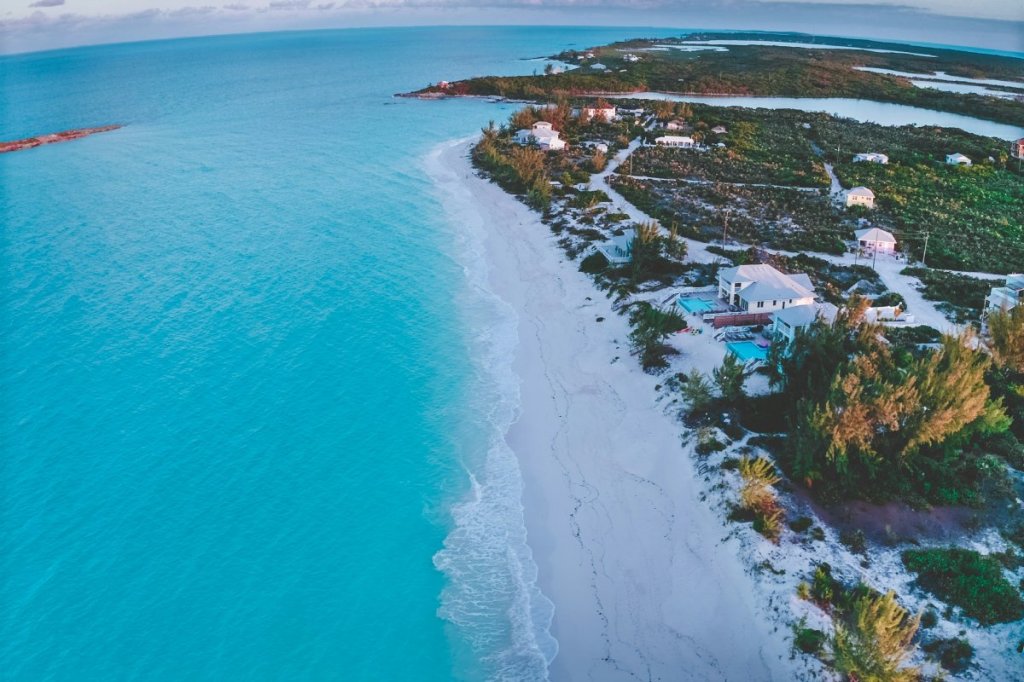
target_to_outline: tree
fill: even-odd
[[[684,400],[687,404],[691,415],[704,413],[714,401],[714,398],[711,385],[705,375],[695,368],[689,374],[685,375],[686,380],[681,386],[681,393]]]
[[[774,542],[778,540],[781,534],[782,510],[779,506],[773,486],[780,480],[772,463],[764,457],[754,459],[744,456],[740,461],[738,469],[743,482],[740,492],[740,501],[743,508],[754,514],[754,528]]]
[[[607,158],[604,152],[599,149],[596,150],[591,158],[591,169],[596,173],[603,171],[607,163]]]
[[[686,327],[685,321],[674,308],[666,309],[658,308],[647,302],[639,302],[630,314],[630,323],[634,326],[629,338],[635,354],[640,355],[642,367],[646,370],[665,366],[664,356],[669,349],[664,348],[663,340],[670,334]]]
[[[727,402],[734,405],[739,403],[744,397],[743,385],[750,372],[732,353],[727,353],[722,365],[713,370],[712,375],[714,381],[719,390],[721,397]]]
[[[997,365],[1007,368],[1014,372],[1024,373],[1024,305],[1018,305],[1012,309],[990,312],[987,319],[988,335],[988,346]]]
[[[850,680],[860,682],[912,682],[920,679],[920,669],[903,666],[913,651],[912,641],[919,626],[920,614],[912,617],[896,601],[895,594],[891,591],[884,595],[866,595],[855,601],[851,623],[836,622],[832,645],[835,668]]]

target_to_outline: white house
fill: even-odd
[[[630,63],[635,63],[640,61],[640,57],[636,55],[631,53],[624,54],[623,60]]]
[[[595,63],[590,65],[591,69],[603,71],[607,69],[607,66],[601,63]]]
[[[834,305],[827,303],[822,304],[800,305],[787,308],[773,313],[772,318],[772,338],[776,341],[789,345],[794,341],[799,330],[805,329],[819,319],[832,323],[836,316],[838,309]]]
[[[616,107],[610,105],[601,107],[585,107],[580,110],[580,116],[587,119],[592,120],[596,119],[608,122],[614,120],[617,114]]]
[[[873,208],[875,196],[873,192],[868,187],[859,186],[846,191],[844,197],[845,206],[864,206],[868,208]]]
[[[992,288],[990,293],[986,300],[987,308],[991,310],[1007,310],[1024,304],[1024,274],[1011,274],[1007,276],[1005,286],[997,287]]]
[[[750,313],[771,312],[796,306],[810,305],[814,302],[815,294],[809,278],[806,274],[787,275],[767,264],[743,265],[719,271],[719,298]]]
[[[971,159],[960,153],[946,154],[945,161],[947,165],[960,165],[971,166],[972,163]]]
[[[1019,159],[1024,159],[1024,137],[1016,140],[1011,143],[1011,149],[1010,153],[1012,157]]]
[[[885,165],[889,163],[889,158],[886,154],[871,152],[861,153],[855,154],[852,160],[854,162],[868,162],[877,163]]]
[[[711,128],[711,132],[717,135],[727,134],[727,129],[723,126],[719,125]]]
[[[910,324],[915,322],[914,316],[904,311],[898,306],[877,306],[866,308],[864,312],[864,321],[870,324],[885,322],[900,322]]]
[[[597,250],[604,255],[610,264],[615,265],[621,265],[630,262],[632,255],[632,246],[635,236],[635,231],[631,230],[625,230],[623,235],[619,236],[613,236],[611,241],[597,246]]]
[[[860,230],[856,230],[855,234],[858,244],[861,249],[882,253],[894,253],[897,242],[895,238],[890,232],[877,228],[867,228]]]
[[[684,130],[688,128],[688,125],[685,120],[680,119],[676,119],[668,122],[665,127],[668,130]]]
[[[695,146],[695,142],[693,138],[688,136],[666,135],[655,138],[655,144],[661,146],[685,148],[691,148]]]
[[[566,142],[560,138],[559,132],[554,130],[550,122],[542,121],[538,121],[528,130],[524,129],[516,132],[515,139],[519,144],[529,144],[533,143],[546,150],[560,150],[565,148]]]

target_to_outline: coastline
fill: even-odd
[[[677,679],[682,672],[690,679],[793,679],[796,675],[785,630],[763,609],[755,579],[745,568],[738,544],[703,497],[688,447],[680,444],[680,427],[657,402],[658,378],[644,374],[629,354],[627,321],[611,311],[611,304],[573,264],[567,263],[538,216],[497,186],[477,176],[467,159],[467,141],[443,143],[428,166],[449,216],[485,227],[485,255],[491,289],[517,312],[519,336],[512,364],[521,389],[519,415],[505,437],[516,456],[522,473],[524,518],[540,591],[555,603],[551,631],[559,650],[548,670],[553,680]]]

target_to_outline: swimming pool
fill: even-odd
[[[750,341],[743,341],[739,342],[730,342],[726,344],[727,349],[743,362],[754,360],[764,361],[767,357],[767,350]]]
[[[676,302],[689,313],[700,313],[710,311],[713,307],[710,300],[704,299],[689,299],[679,298]]]

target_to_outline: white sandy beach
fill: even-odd
[[[446,144],[429,165],[447,210],[456,219],[484,227],[491,288],[518,313],[518,342],[514,363],[521,390],[521,416],[506,436],[523,469],[525,516],[541,589],[556,604],[552,631],[560,650],[549,670],[552,680],[786,680],[795,677],[786,627],[777,627],[756,598],[754,578],[745,572],[737,540],[725,540],[728,532],[717,515],[702,500],[690,453],[680,443],[680,427],[656,401],[658,378],[645,375],[627,349],[627,322],[611,311],[611,303],[564,256],[537,215],[494,185],[476,176],[468,161],[465,141]]]

